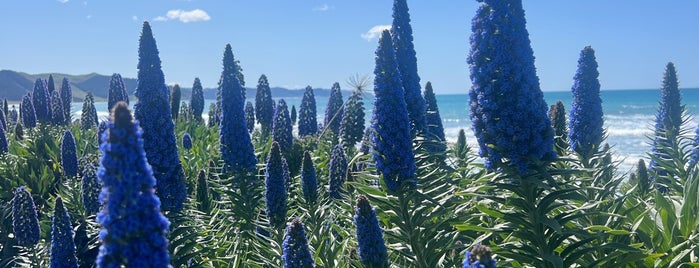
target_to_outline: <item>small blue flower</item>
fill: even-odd
[[[40,228],[37,216],[36,208],[32,196],[27,190],[25,186],[21,186],[15,190],[12,202],[13,231],[18,245],[24,247],[31,247],[37,244],[40,239]]]
[[[303,224],[298,218],[295,218],[287,228],[286,231],[286,236],[282,244],[283,251],[282,256],[282,260],[284,264],[283,268],[310,268],[314,267],[314,261],[309,248],[308,243]]]

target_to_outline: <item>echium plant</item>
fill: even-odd
[[[192,92],[190,102],[191,113],[194,119],[198,122],[202,120],[202,114],[204,110],[205,101],[203,93],[203,88],[201,84],[200,80],[197,76],[194,81],[192,88]]]
[[[550,106],[548,114],[551,121],[554,132],[554,142],[556,151],[559,155],[563,155],[568,148],[568,143],[567,139],[568,135],[567,122],[565,110],[565,107],[562,101],[558,100],[556,104]]]
[[[0,109],[0,127],[1,127],[6,130],[7,130],[9,124],[8,123],[8,118],[6,115],[10,112],[4,112],[4,110],[2,109]]]
[[[92,93],[88,92],[83,102],[81,118],[80,117],[81,129],[84,130],[93,129],[98,126],[98,121],[96,109],[94,105],[94,99]]]
[[[569,120],[569,140],[571,149],[579,154],[585,162],[600,149],[601,142],[604,139],[602,101],[600,97],[600,83],[598,79],[599,73],[597,69],[598,65],[595,56],[594,51],[590,46],[586,46],[581,52],[578,62],[578,68],[574,77],[574,83],[572,89],[573,100]]]
[[[296,106],[294,105],[292,105],[290,112],[290,117],[292,125],[292,126],[296,124],[297,119],[297,115]]]
[[[37,78],[34,84],[34,87],[32,93],[32,103],[33,103],[37,119],[41,123],[48,123],[51,119],[49,109],[50,111],[50,105],[47,84],[43,79]]]
[[[426,139],[428,143],[426,145],[428,152],[440,155],[440,159],[444,159],[444,154],[446,151],[446,140],[442,120],[439,111],[435,94],[433,90],[431,82],[428,81],[425,86],[424,95],[426,106],[426,110],[425,121],[426,119],[425,133]]]
[[[325,128],[330,130],[337,134],[339,131],[341,121],[343,112],[343,102],[341,90],[339,83],[335,82],[332,86],[328,102],[326,107],[324,124]]]
[[[413,151],[407,107],[402,92],[402,85],[390,34],[387,30],[382,32],[376,52],[376,63],[374,73],[374,91],[375,95],[373,116],[371,128],[372,128],[373,159],[376,163],[377,170],[382,176],[387,188],[392,191],[397,191],[403,182],[413,187],[417,183],[415,174],[416,168]]]
[[[114,73],[110,78],[108,96],[108,109],[111,110],[117,102],[122,101],[127,102],[128,96],[123,95],[126,91],[122,76],[118,73]]]
[[[302,194],[306,202],[311,203],[316,203],[318,196],[318,187],[316,171],[315,167],[312,160],[311,155],[309,151],[304,151],[304,153],[301,171]]]
[[[315,96],[312,87],[308,86],[305,89],[301,104],[300,105],[298,119],[298,136],[303,137],[317,134],[318,129],[317,120],[316,103]]]
[[[91,164],[85,164],[82,170],[81,189],[82,202],[85,209],[86,215],[95,215],[99,210],[101,205],[100,204],[99,197],[102,187],[98,179],[96,171],[96,167]],[[108,136],[104,139],[108,138]]]
[[[74,136],[70,130],[66,130],[63,135],[61,145],[61,165],[63,169],[64,174],[69,177],[75,177],[78,173],[78,164],[76,144]]]
[[[66,125],[70,124],[72,122],[71,113],[71,109],[70,109],[72,101],[72,89],[69,82],[67,78],[63,78],[60,90],[60,97],[63,105],[64,111],[64,118],[66,121]]]
[[[255,126],[255,119],[254,108],[252,102],[247,101],[245,107],[245,115],[246,127],[249,133],[253,133]]]
[[[489,247],[481,245],[475,245],[472,251],[467,251],[465,254],[463,263],[461,268],[496,268],[496,261],[492,257],[492,253]]]
[[[284,176],[283,161],[284,159],[281,153],[280,147],[277,142],[273,142],[267,161],[265,171],[265,189],[266,211],[267,216],[271,225],[276,228],[283,226],[286,220],[287,206],[287,193],[286,184]]]
[[[506,162],[519,169],[520,173],[527,173],[530,159],[539,159],[554,158],[553,145],[553,131],[546,113],[547,109],[535,70],[533,53],[525,26],[524,14],[520,1],[484,1],[472,23],[471,50],[468,58],[472,87],[469,93],[472,126],[480,147],[479,155],[486,158],[486,167],[492,169],[500,163]]]
[[[51,124],[56,125],[64,125],[66,121],[64,117],[63,105],[61,100],[59,91],[53,91],[51,94],[51,106],[50,104],[51,110]]]
[[[21,186],[14,191],[14,196],[12,200],[12,219],[13,231],[17,245],[24,247],[29,248],[37,244],[40,239],[40,228],[37,216],[37,213],[33,198],[27,190],[25,186]]]
[[[179,117],[180,106],[181,96],[181,89],[179,85],[175,84],[172,89],[171,93],[170,94],[170,101],[171,113],[173,120],[177,120]]]
[[[284,268],[310,268],[314,267],[315,262],[311,254],[308,244],[308,239],[305,232],[303,224],[299,218],[294,218],[287,228],[285,238],[282,245],[283,250],[282,257]]]
[[[250,135],[247,130],[244,113],[244,100],[241,90],[241,85],[236,75],[233,55],[231,47],[228,43],[225,48],[223,59],[223,69],[219,84],[219,89],[221,96],[222,113],[220,127],[220,146],[221,156],[225,163],[224,172],[234,171],[239,172],[253,171],[257,163]]]
[[[355,209],[354,222],[356,229],[359,256],[362,263],[365,267],[388,267],[388,255],[382,233],[382,229],[379,225],[375,209],[371,205],[368,199],[364,196],[360,195],[357,200]]]
[[[63,204],[62,198],[58,196],[55,202],[53,219],[52,220],[51,245],[50,252],[50,267],[63,268],[78,268],[78,262],[76,256],[76,246],[73,238],[74,234],[71,223],[70,217],[66,209]]]
[[[281,150],[284,154],[288,153],[291,148],[293,142],[292,129],[287,105],[284,99],[280,99],[276,107],[274,116],[273,129],[273,141],[278,142]]]
[[[410,121],[411,131],[413,134],[424,130],[426,122],[425,117],[426,106],[420,90],[420,78],[418,75],[416,54],[413,43],[412,28],[410,24],[410,18],[407,0],[394,0],[393,9],[393,20],[390,32],[392,39],[392,44],[395,50],[395,56],[404,93],[404,97]]]
[[[182,137],[182,145],[184,149],[188,150],[192,149],[193,143],[191,135],[188,133],[184,133]]]
[[[0,126],[0,155],[8,152],[9,150],[9,146],[7,138],[7,133],[8,133],[5,129],[5,127]]]
[[[33,104],[30,95],[25,95],[22,100],[22,102],[20,108],[21,112],[20,112],[22,120],[22,125],[27,128],[31,128],[36,127],[37,123],[37,120]]]
[[[340,126],[340,140],[345,148],[350,148],[355,146],[357,142],[361,141],[364,132],[365,124],[365,110],[362,96],[363,84],[356,84],[360,88],[356,88],[348,99],[345,105]]]
[[[258,80],[256,96],[255,97],[255,113],[257,120],[261,127],[262,133],[269,133],[272,129],[273,120],[274,112],[274,101],[272,98],[271,91],[268,80],[266,75],[262,74]]]
[[[102,190],[100,198],[105,207],[97,214],[97,222],[101,224],[103,229],[99,236],[101,244],[96,263],[98,267],[169,267],[168,241],[166,237],[170,221],[160,212],[160,202],[154,191],[156,181],[153,175],[153,171],[147,161],[145,152],[143,148],[144,141],[141,137],[142,131],[139,126],[139,122],[133,119],[125,103],[118,103],[113,110],[112,117],[112,122],[108,123],[107,140],[100,146],[101,156],[98,177],[102,185]]]
[[[157,184],[156,192],[160,199],[163,210],[176,212],[181,210],[187,194],[182,165],[179,158],[176,144],[177,140],[174,133],[174,123],[171,117],[168,93],[163,74],[157,46],[148,22],[144,22],[139,44],[138,83],[135,95],[139,100],[134,106],[134,117],[139,120],[142,128],[143,146],[146,153],[148,163],[151,165]]]
[[[328,194],[330,198],[337,199],[341,199],[343,190],[342,189],[344,183],[346,179],[347,169],[348,164],[344,149],[339,143],[333,147],[330,158],[329,169],[329,185]]]
[[[681,103],[681,97],[679,89],[679,84],[675,67],[673,63],[669,62],[666,67],[662,84],[660,100],[659,106],[655,120],[652,146],[651,151],[651,159],[649,165],[649,172],[652,180],[656,182],[660,190],[666,190],[669,182],[667,177],[674,175],[665,168],[660,167],[659,162],[666,161],[672,158],[670,148],[679,143],[678,139],[680,135],[685,107]]]

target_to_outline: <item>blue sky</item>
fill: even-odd
[[[353,74],[372,74],[377,40],[371,37],[370,30],[377,26],[391,24],[392,0],[364,0],[348,1],[310,0],[292,1],[252,0],[216,1],[194,0],[99,1],[87,0],[38,0],[34,1],[0,1],[0,23],[3,27],[0,44],[0,68],[33,73],[57,72],[75,74],[94,72],[103,74],[120,73],[126,77],[136,77],[138,39],[143,20],[150,21],[159,49],[166,81],[190,87],[195,77],[199,77],[205,87],[215,87],[221,72],[221,60],[225,44],[230,43],[244,70],[247,86],[254,86],[261,73],[266,74],[272,86],[299,88],[308,86],[328,88],[337,80],[346,88],[345,80]],[[646,0],[628,1],[590,0],[583,1],[533,0],[524,2],[530,36],[542,89],[546,91],[570,89],[580,50],[590,44],[597,52],[602,89],[659,88],[665,64],[669,61],[676,63],[681,87],[699,87],[699,1],[688,0],[667,2]],[[419,71],[423,83],[431,80],[437,94],[466,93],[470,86],[466,59],[469,48],[470,22],[478,6],[476,0],[409,0]]]

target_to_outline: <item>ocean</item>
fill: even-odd
[[[652,126],[656,113],[660,96],[660,89],[656,90],[602,90],[601,93],[607,137],[606,142],[613,148],[615,161],[620,161],[619,172],[631,172],[640,158],[647,160],[650,147],[648,136],[652,134]],[[455,142],[459,129],[465,129],[467,137],[467,141],[472,147],[477,149],[477,143],[472,131],[468,108],[468,94],[453,94],[449,95],[437,95],[437,101],[448,142]],[[681,89],[683,103],[689,115],[699,115],[699,89]],[[570,91],[558,91],[556,92],[544,92],[545,100],[549,106],[559,100],[563,101],[568,114],[572,97]],[[325,108],[328,100],[324,98],[317,98],[318,123],[323,122]],[[364,100],[367,114],[366,120],[368,124],[373,106],[373,95],[366,95]],[[106,117],[108,113],[106,102],[96,102],[99,117]],[[293,104],[298,109],[301,97],[284,98],[290,109]],[[699,124],[699,118],[693,117],[688,127],[691,135]],[[74,103],[72,109],[75,117],[79,117],[82,103]],[[205,112],[214,100],[207,100],[205,105]],[[246,100],[254,103],[254,96]]]

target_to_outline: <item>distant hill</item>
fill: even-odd
[[[82,75],[73,75],[57,73],[52,73],[56,88],[58,90],[64,77],[69,80],[73,93],[74,101],[82,101],[87,92],[92,92],[97,101],[105,101],[108,97],[108,91],[111,75],[104,75],[93,73]],[[24,95],[33,90],[34,81],[38,78],[48,80],[49,73],[39,74],[30,74],[8,70],[0,70],[0,98],[6,98],[10,101],[15,102],[19,102]],[[290,89],[274,87],[270,89],[274,98],[299,98],[303,96],[304,89]],[[137,80],[133,78],[127,78],[123,78],[126,87],[132,99],[136,97],[132,95],[137,85]],[[329,89],[314,88],[314,93],[317,99],[328,98],[330,93]],[[213,88],[205,88],[204,93],[206,99],[215,99],[217,89]],[[191,88],[182,88],[182,100],[190,100]],[[246,98],[254,98],[256,92],[256,88],[246,88]],[[351,93],[351,91],[343,90],[343,97],[346,99]]]

